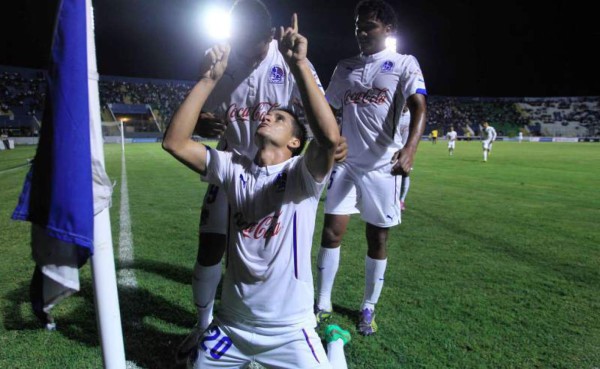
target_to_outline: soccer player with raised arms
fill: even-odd
[[[273,40],[273,31],[270,12],[260,0],[237,0],[233,5],[230,12],[232,26],[231,35],[231,54],[224,74],[203,106],[195,132],[206,137],[221,135],[217,149],[230,152],[236,152],[253,160],[257,149],[254,140],[256,130],[263,116],[271,109],[277,107],[287,107],[296,112],[301,112],[302,103],[295,79],[278,48],[277,40]],[[193,271],[192,286],[194,303],[197,309],[198,320],[196,325],[188,337],[181,343],[178,354],[185,356],[199,336],[207,327],[212,320],[215,295],[222,273],[221,261],[226,247],[228,223],[227,219],[228,207],[226,195],[218,185],[210,184],[206,192],[200,217],[198,251]],[[312,65],[307,61],[308,66],[317,85],[321,89],[320,81]],[[338,154],[341,160],[345,155],[343,143]]]
[[[327,327],[328,352],[327,356],[315,329],[315,319],[312,308],[314,293],[311,266],[311,247],[318,204],[332,166],[339,137],[339,130],[334,116],[314,77],[306,56],[307,40],[297,32],[297,18],[294,14],[292,26],[278,31],[279,49],[296,80],[307,118],[314,135],[304,156],[300,155],[306,141],[306,132],[294,113],[282,107],[273,108],[263,115],[255,133],[255,140],[258,150],[253,159],[240,154],[210,149],[190,138],[202,108],[217,84],[225,78],[230,50],[229,45],[216,45],[206,55],[201,77],[174,115],[165,136],[163,147],[177,159],[212,183],[219,186],[226,195],[230,206],[228,262],[223,285],[222,304],[213,321],[199,338],[190,362],[194,368],[244,368],[253,361],[268,367],[326,368],[347,368],[342,346],[350,339],[348,333],[335,326]]]

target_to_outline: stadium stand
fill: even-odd
[[[430,96],[428,100],[428,114],[425,135],[436,129],[444,135],[452,124],[462,139],[468,134],[472,137],[479,137],[482,121],[489,121],[496,129],[499,136],[514,137],[521,131],[527,136],[572,137],[596,137],[600,135],[600,96],[576,97],[464,97]],[[194,85],[194,81],[148,79],[112,76],[100,76],[99,87],[103,121],[114,121],[131,118],[137,123],[130,123],[128,135],[141,137],[161,134],[176,108]],[[12,137],[37,135],[42,116],[45,94],[44,71],[0,65],[0,130]]]

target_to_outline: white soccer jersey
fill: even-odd
[[[348,155],[346,161],[365,169],[378,167],[389,162],[394,152],[403,147],[404,143],[399,137],[399,121],[404,103],[414,93],[426,94],[424,79],[419,64],[414,56],[400,54],[387,49],[378,53],[367,56],[360,55],[340,61],[336,67],[326,93],[329,103],[336,109],[342,109],[342,134],[346,137],[348,145]]]
[[[451,131],[447,133],[447,135],[449,142],[455,142],[457,137],[457,132],[455,131]]]
[[[491,142],[495,140],[496,138],[496,132],[494,128],[490,126],[489,126],[483,130],[483,140],[486,141]]]
[[[300,95],[294,78],[289,68],[278,49],[278,42],[274,40],[270,43],[267,55],[255,69],[243,63],[233,49],[229,58],[227,68],[223,76],[208,98],[203,108],[204,111],[213,113],[227,122],[228,126],[223,136],[219,142],[218,149],[229,151],[235,150],[241,154],[253,158],[257,150],[254,144],[254,134],[261,119],[272,107],[287,107],[293,109],[298,114],[302,116]],[[321,84],[314,68],[310,65],[317,83],[321,88]]]
[[[308,170],[303,157],[294,157],[281,164],[265,167],[258,167],[248,158],[237,154],[210,150],[206,177],[208,181],[225,189],[230,204],[229,241],[227,256],[227,266],[218,316],[225,324],[250,326],[257,329],[279,327],[315,326],[313,303],[314,295],[311,262],[311,250],[316,214],[320,196],[326,182],[317,183]]]

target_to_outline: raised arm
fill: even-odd
[[[174,114],[168,127],[163,139],[162,147],[178,160],[193,170],[202,174],[206,171],[206,146],[192,140],[192,136],[202,108],[207,98],[221,78],[226,67],[230,49],[228,45],[216,45],[206,54],[201,68],[201,78],[196,84]]]
[[[318,183],[323,180],[333,166],[334,156],[340,137],[336,120],[323,93],[319,88],[313,76],[306,57],[307,51],[307,39],[298,33],[298,19],[296,13],[292,17],[292,26],[286,29],[280,28],[277,35],[280,50],[291,70],[296,80],[304,108],[306,118],[314,135],[314,139],[310,143],[305,153],[305,159],[309,171]]]

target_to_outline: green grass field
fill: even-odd
[[[600,145],[591,143],[530,143],[496,142],[489,162],[483,163],[479,142],[458,142],[455,155],[449,158],[444,140],[436,144],[421,142],[402,223],[390,233],[388,267],[384,289],[377,308],[378,334],[368,338],[356,334],[356,319],[363,292],[365,251],[364,226],[358,217],[353,218],[342,246],[341,265],[333,295],[335,323],[352,330],[352,341],[346,348],[349,368],[564,368],[599,369],[600,361]],[[197,222],[205,186],[196,175],[163,152],[158,144],[126,145],[127,168],[135,261],[133,266],[139,287],[119,290],[127,359],[142,368],[173,368],[174,350],[196,320],[191,295],[191,270],[196,254]],[[54,314],[59,328],[55,333],[41,330],[28,305],[28,285],[33,267],[29,244],[29,223],[10,221],[27,168],[16,168],[34,154],[34,148],[19,147],[15,150],[0,152],[0,312],[0,368],[102,368],[102,361],[94,310],[90,263],[82,268],[82,290],[56,307]],[[118,248],[121,172],[120,145],[106,145],[107,173],[116,184],[111,213],[115,254]],[[312,256],[318,251],[323,215],[319,212]]]

